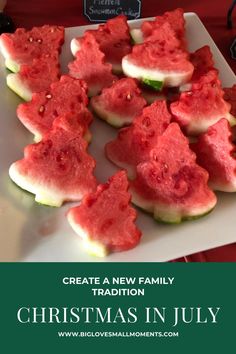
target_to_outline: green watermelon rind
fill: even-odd
[[[235,193],[236,191],[236,170],[235,172],[235,176],[234,180],[232,180],[227,183],[214,183],[216,182],[209,181],[209,186],[215,191],[217,191],[227,193]]]
[[[112,126],[116,128],[120,128],[124,126],[129,125],[131,124],[134,118],[135,117],[126,117],[122,116],[122,117],[119,115],[109,111],[105,109],[102,105],[103,104],[99,104],[92,98],[90,102],[90,104],[95,114],[100,118],[105,121]]]
[[[70,43],[70,47],[72,55],[75,57],[77,52],[79,51],[81,47],[79,41],[78,42],[77,38],[73,38]]]
[[[4,44],[4,42],[1,38],[1,35],[0,37],[0,51],[5,59],[5,64],[6,68],[15,73],[19,71],[20,69],[20,64],[16,61],[12,59],[9,53]]]
[[[92,134],[90,130],[88,128],[86,132],[85,132],[83,137],[88,144],[90,144],[92,140]],[[35,143],[39,143],[43,138],[43,135],[39,133],[35,134],[34,133],[34,137],[33,139]]]
[[[91,240],[89,233],[86,229],[83,228],[75,222],[73,215],[73,209],[67,213],[67,219],[70,225],[77,235],[82,239],[85,250],[90,254],[97,257],[102,258],[106,257],[109,253],[109,252],[106,246],[100,242]]]
[[[196,119],[192,118],[189,118],[189,122],[184,128],[187,134],[188,135],[193,136],[197,136],[201,134],[206,132],[208,128],[216,123],[221,119],[222,119],[222,114],[219,116],[213,118],[208,119],[200,118]],[[231,127],[235,126],[236,124],[236,118],[229,113],[227,113],[223,114],[223,116],[226,120],[227,119]],[[171,110],[173,115],[175,115],[173,110]]]
[[[157,68],[149,68],[140,66],[134,63],[134,61],[130,60],[130,53],[122,59],[122,67],[123,71],[126,76],[134,78],[140,81],[146,80],[163,82],[163,87],[178,87],[186,83],[191,79],[192,75],[192,71],[187,72],[171,71],[158,70]]]
[[[159,81],[151,80],[147,78],[143,78],[142,82],[147,86],[150,87],[156,91],[161,91],[163,87],[163,81]]]
[[[157,203],[155,207],[155,202],[146,200],[137,194],[132,185],[130,188],[130,192],[132,196],[132,203],[147,213],[153,215],[153,217],[157,222],[167,224],[179,224],[185,221],[195,220],[207,215],[212,212],[216,205],[217,199],[213,202],[208,205],[201,208],[198,207],[194,212],[194,209],[188,211],[188,214],[184,214],[180,209],[176,208],[172,208],[167,205],[159,205],[158,208],[161,212],[161,213],[157,211]],[[170,211],[173,210],[173,212]]]
[[[27,87],[20,78],[19,74],[17,73],[12,73],[8,75],[7,75],[6,79],[7,85],[8,87],[24,100],[26,101],[30,101],[32,98],[32,91],[28,88]]]
[[[130,34],[133,44],[142,44],[144,40],[143,35],[141,29],[137,28],[135,28],[130,30]]]
[[[5,64],[6,68],[10,70],[11,72],[16,73],[20,71],[20,64],[19,64],[15,61],[9,58],[8,57],[5,61]]]
[[[17,161],[10,166],[9,173],[9,175],[12,181],[19,187],[24,190],[25,190],[30,193],[35,195],[35,201],[39,203],[40,204],[49,206],[54,207],[60,207],[65,199],[63,195],[60,195],[60,193],[58,190],[54,190],[51,188],[49,189],[45,186],[40,186],[40,184],[36,183],[28,177],[27,176],[23,176],[19,171],[17,167]]]

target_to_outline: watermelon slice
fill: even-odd
[[[58,52],[53,53],[42,56],[38,59],[34,59],[31,65],[26,64],[22,64],[18,73],[12,73],[7,76],[7,86],[11,89],[22,98],[27,101],[30,101],[32,98],[32,94],[35,93],[47,90],[50,86],[51,83],[58,80],[60,76],[60,67],[58,59]]]
[[[207,74],[210,70],[215,70],[218,74],[218,70],[214,67],[213,55],[212,54],[209,46],[203,46],[194,52],[190,54],[190,60],[194,67],[194,70],[192,78],[190,83],[188,83],[180,87],[180,91],[182,92],[191,90],[192,84],[193,82],[197,82],[201,77]]]
[[[130,205],[131,196],[128,192],[128,184],[127,177],[124,171],[120,171],[110,178],[106,184],[99,185],[96,192],[85,197],[80,206],[70,209],[67,215],[69,223],[75,231],[85,242],[87,250],[94,255],[102,257],[111,252],[116,252],[128,250],[136,246],[140,242],[141,233],[134,223],[136,219],[136,211]]]
[[[139,44],[149,40],[153,33],[153,31],[159,30],[160,27],[165,23],[169,24],[173,30],[175,35],[179,40],[183,49],[187,48],[186,47],[185,32],[185,20],[183,15],[184,13],[183,9],[179,8],[169,12],[165,12],[162,16],[157,16],[154,21],[144,21],[142,24],[140,29],[135,29],[131,30],[131,35],[135,43]]]
[[[200,78],[198,82],[194,82],[190,91],[182,93],[179,100],[171,104],[171,111],[175,119],[186,132],[188,135],[198,135],[206,131],[209,126],[212,125],[222,118],[226,118],[232,126],[236,124],[236,120],[230,113],[230,105],[223,98],[224,93],[221,87],[216,70],[212,70]]]
[[[131,124],[133,120],[142,110],[147,103],[145,99],[141,96],[141,91],[138,87],[137,83],[134,79],[128,78],[124,78],[114,83],[111,87],[103,89],[103,90],[100,96],[93,97],[90,102],[93,109],[100,118],[106,121],[113,126],[120,127]]]
[[[201,167],[196,164],[196,155],[190,150],[188,140],[182,133],[177,123],[171,123],[164,133],[157,141],[156,147],[151,151],[149,161],[142,163],[137,166],[137,176],[135,180],[131,182],[131,186],[132,202],[143,209],[153,214],[155,219],[167,223],[179,223],[183,220],[194,219],[209,213],[215,206],[217,201],[215,195],[207,185],[208,179],[208,173]]]
[[[197,155],[197,163],[207,170],[209,174],[209,182],[211,187],[215,190],[227,192],[236,192],[236,158],[232,156],[236,149],[232,142],[232,136],[230,126],[227,120],[223,118],[213,125],[208,128],[207,132],[200,136],[197,143],[190,145]]]
[[[188,53],[181,49],[179,40],[175,37],[175,33],[167,22],[162,25],[152,34],[152,38],[150,41],[134,46],[131,54],[129,54],[123,58],[122,63],[123,70],[126,75],[143,81],[155,89],[161,90],[163,86],[176,87],[184,84],[190,80],[192,76],[194,68],[188,59]]]
[[[0,50],[5,58],[5,64],[7,68],[14,72],[18,72],[22,64],[31,65],[34,59],[39,59],[43,55],[48,54],[55,51],[60,52],[62,44],[64,43],[64,27],[58,26],[52,26],[46,25],[41,27],[35,27],[28,31],[22,28],[18,28],[13,34],[5,33],[0,36]]]
[[[48,90],[33,94],[32,99],[30,102],[20,104],[17,109],[17,116],[26,128],[35,135],[35,141],[40,141],[45,134],[51,129],[54,119],[69,112],[75,113],[83,111],[82,115],[89,126],[92,120],[91,114],[84,108],[88,105],[87,88],[86,83],[82,80],[73,78],[67,75],[62,75],[59,81],[52,83]]]
[[[131,126],[120,130],[118,136],[115,140],[108,143],[105,148],[106,154],[109,160],[110,160],[118,166],[126,169],[130,178],[134,179],[136,171],[136,166],[140,163],[145,161],[149,158],[149,154],[152,148],[156,145],[158,138],[166,129],[170,122],[171,116],[167,109],[166,101],[157,101],[150,106],[143,109],[142,114],[134,120]]]
[[[46,205],[60,207],[64,201],[80,201],[86,194],[96,190],[96,180],[93,174],[95,166],[95,161],[86,151],[87,147],[87,143],[82,137],[80,131],[74,131],[73,129],[65,128],[65,122],[62,124],[60,117],[55,120],[60,120],[59,122],[54,121],[54,127],[42,141],[36,144],[28,145],[24,151],[24,158],[12,164],[9,171],[10,178],[20,187],[36,195],[34,199],[38,202]]]
[[[105,55],[100,51],[99,46],[92,34],[87,33],[86,37],[84,37],[82,41],[81,48],[76,54],[76,60],[68,64],[69,70],[69,74],[73,77],[85,80],[88,86],[88,94],[90,97],[99,94],[104,87],[108,87],[117,80],[116,76],[112,74],[112,65],[105,62]]]
[[[120,15],[116,17],[107,21],[107,23],[99,25],[98,29],[94,30],[89,30],[85,32],[84,36],[86,37],[87,33],[91,33],[99,45],[100,49],[105,55],[105,60],[111,64],[112,64],[113,72],[117,73],[121,73],[122,71],[121,61],[124,56],[131,52],[131,40],[126,16]],[[81,49],[82,37],[78,38],[74,38],[71,42],[71,50],[73,55],[75,56],[77,52]]]

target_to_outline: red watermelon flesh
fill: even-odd
[[[171,119],[171,116],[168,111],[167,106],[165,101],[157,101],[144,109],[141,115],[136,118],[131,126],[120,130],[116,139],[106,144],[105,150],[107,158],[118,166],[126,169],[130,178],[135,178],[136,166],[140,163],[146,161],[149,157],[150,150],[155,146],[160,135],[162,135],[169,124]]]
[[[230,192],[236,192],[236,158],[232,156],[235,153],[236,149],[232,142],[231,128],[227,120],[223,118],[213,125],[208,128],[207,132],[201,135],[197,143],[191,145],[191,147],[195,152],[197,156],[197,163],[207,170],[209,174],[209,178],[210,186],[215,190]]]
[[[190,91],[181,93],[179,100],[171,104],[171,111],[175,119],[186,132],[188,135],[198,135],[206,131],[209,126],[212,125],[222,118],[226,118],[232,126],[236,124],[236,120],[230,113],[230,104],[225,101],[223,97],[224,93],[221,87],[216,70],[210,70],[207,74],[202,76],[198,81],[193,83]]]
[[[188,53],[184,51],[180,48],[180,43],[176,37],[170,25],[166,22],[157,30],[152,35],[152,40],[135,46],[133,48],[132,53],[124,57],[122,61],[123,72],[128,76],[136,78],[142,81],[147,79],[149,80],[162,82],[162,86],[176,87],[186,83],[191,79],[194,70],[193,66],[188,59]]]
[[[128,192],[128,182],[127,177],[124,171],[120,171],[110,178],[106,184],[99,185],[95,193],[87,195],[82,201],[81,205],[70,209],[67,215],[69,223],[75,231],[85,242],[89,251],[98,256],[104,256],[111,252],[116,252],[128,250],[136,246],[140,242],[141,233],[134,223],[137,216],[136,211],[130,205],[131,196]]]
[[[80,132],[64,129],[60,126],[55,126],[41,142],[27,146],[24,151],[24,158],[12,164],[9,171],[10,176],[13,181],[23,189],[35,194],[35,200],[40,203],[52,206],[61,206],[64,201],[80,201],[86,194],[96,190],[96,180],[93,174],[95,166],[95,161],[87,152],[87,144],[82,137]]]
[[[16,93],[26,101],[30,101],[32,98],[32,94],[47,90],[50,86],[52,82],[54,82],[58,80],[60,76],[60,67],[58,59],[58,52],[53,53],[42,56],[38,59],[34,59],[31,65],[22,64],[19,73],[12,73],[7,76],[7,85]]]
[[[20,104],[17,109],[17,116],[26,128],[35,135],[35,140],[39,141],[50,129],[55,118],[70,112],[74,113],[81,112],[81,108],[87,115],[87,124],[91,124],[91,116],[85,112],[88,112],[83,108],[88,105],[87,86],[83,80],[73,78],[67,75],[62,75],[60,80],[51,84],[48,90],[33,94],[32,99],[30,102]]]
[[[120,127],[131,124],[133,120],[137,115],[141,113],[143,108],[146,106],[147,102],[142,96],[141,91],[138,87],[136,80],[129,78],[124,78],[114,83],[110,88],[104,88],[101,95],[91,98],[91,106],[98,116],[106,121],[110,124],[116,127]]]
[[[214,69],[214,65],[213,56],[211,52],[210,47],[206,45],[200,48],[190,55],[190,60],[194,66],[194,71],[192,79],[192,81],[196,81],[197,80],[203,75],[207,74],[210,70]]]
[[[111,64],[105,63],[105,55],[101,52],[97,43],[95,39],[92,35],[88,33],[83,39],[82,43],[81,48],[76,54],[76,60],[68,64],[69,70],[69,74],[73,77],[85,80],[88,86],[88,92],[89,96],[94,96],[101,92],[102,89],[109,86],[118,79],[112,73],[112,68]]]
[[[196,164],[196,155],[190,150],[188,140],[182,133],[177,123],[172,123],[158,140],[155,148],[151,151],[149,161],[142,163],[137,166],[137,176],[135,180],[131,182],[131,187],[132,201],[140,207],[153,214],[155,219],[169,223],[178,223],[185,220],[199,217],[211,211],[216,206],[216,196],[208,186],[208,172]]]
[[[73,113],[68,113],[64,115],[57,117],[53,122],[53,127],[59,127],[65,130],[66,131],[74,133],[76,132],[81,134],[81,136],[88,142],[92,141],[91,140],[91,134],[89,130],[89,127],[93,120],[92,114],[91,113],[87,108],[83,107],[81,107],[79,112]],[[45,135],[46,137],[46,132]]]
[[[87,33],[91,34],[95,39],[99,45],[100,49],[105,55],[106,61],[112,64],[114,72],[118,72],[122,71],[121,64],[122,58],[126,55],[131,52],[131,43],[129,29],[126,16],[121,15],[109,20],[105,24],[99,25],[98,29],[94,30],[89,30],[85,32],[84,36],[86,37]],[[82,38],[76,38],[77,45],[76,43],[72,44],[79,50],[82,42]],[[75,52],[76,49],[72,50]]]
[[[7,62],[9,61],[15,63],[15,69],[8,65],[9,69],[14,71],[18,71],[21,64],[32,64],[33,59],[37,59],[46,54],[56,51],[60,52],[62,44],[64,43],[64,27],[58,26],[52,26],[47,25],[40,27],[35,27],[28,31],[22,28],[18,28],[13,34],[5,33],[0,36],[0,47],[3,54]]]
[[[153,33],[153,31],[158,30],[164,23],[168,23],[171,27],[173,30],[175,35],[181,43],[181,47],[184,49],[186,48],[185,31],[185,20],[183,15],[184,13],[183,9],[179,8],[169,12],[165,12],[162,16],[157,16],[154,21],[146,21],[142,23],[141,29],[145,40],[150,40],[150,37]]]
[[[203,46],[194,52],[190,54],[190,60],[194,67],[194,70],[191,82],[187,83],[187,84],[180,87],[180,91],[187,91],[191,90],[192,83],[196,81],[197,82],[202,76],[206,75],[209,71],[214,70],[218,73],[218,71],[214,66],[213,56],[212,54],[209,46]]]

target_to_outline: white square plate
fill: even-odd
[[[66,205],[59,209],[42,206],[34,202],[34,197],[20,189],[11,182],[8,176],[8,170],[11,163],[22,157],[24,145],[32,142],[32,137],[16,118],[16,108],[20,100],[17,96],[6,87],[5,78],[7,73],[3,59],[0,55],[0,261],[74,262],[102,262],[149,262],[166,261],[186,255],[231,243],[236,242],[235,222],[236,208],[236,194],[219,193],[217,207],[211,214],[198,220],[184,223],[180,225],[173,226],[158,224],[150,216],[138,211],[138,225],[143,233],[142,241],[138,247],[130,251],[111,255],[101,260],[88,255],[83,250],[81,241],[74,233],[68,224],[64,214],[70,205]],[[193,51],[204,45],[210,45],[213,54],[216,66],[219,70],[223,86],[230,86],[236,83],[236,77],[226,62],[196,14],[188,12],[185,16],[187,24],[187,37],[190,51]],[[99,181],[103,182],[116,171],[115,167],[105,159],[103,148],[105,143],[113,139],[118,132],[100,120],[96,119],[92,126],[93,139],[90,147],[90,151],[97,161],[96,175]],[[62,69],[66,72],[67,63],[72,59],[70,52],[70,41],[73,37],[80,36],[86,29],[96,27],[96,25],[80,27],[68,28],[66,32],[66,39],[61,58]],[[131,27],[138,27],[143,20],[137,20],[130,23]]]

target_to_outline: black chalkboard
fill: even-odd
[[[231,56],[233,59],[236,59],[236,38],[235,38],[230,48]]]
[[[84,15],[92,22],[103,22],[120,14],[124,14],[130,19],[135,19],[140,18],[141,14],[141,0],[88,0],[84,0]]]

